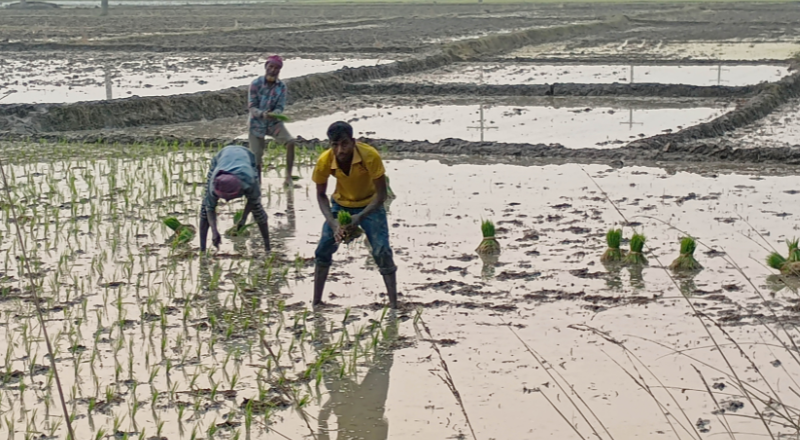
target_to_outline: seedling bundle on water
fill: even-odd
[[[800,240],[796,239],[790,240],[785,240],[788,248],[788,258],[784,257],[777,252],[774,252],[769,255],[767,259],[767,265],[772,268],[781,271],[782,274],[800,276],[800,249],[798,248]]]
[[[634,233],[630,241],[630,252],[626,255],[624,259],[625,263],[635,265],[646,265],[648,264],[647,260],[642,253],[645,242],[645,235]]]
[[[623,254],[620,248],[622,237],[622,229],[610,229],[606,235],[606,239],[608,246],[608,248],[601,258],[601,261],[606,263],[615,262],[621,262],[623,259]]]
[[[693,254],[696,248],[696,241],[691,237],[685,237],[681,239],[680,255],[669,267],[674,271],[695,271],[703,269],[701,264],[694,258]]]
[[[172,246],[175,247],[179,245],[188,243],[192,241],[196,232],[196,228],[191,225],[183,225],[174,217],[169,217],[163,220],[165,225],[175,232],[175,233],[172,239]]]
[[[495,237],[495,227],[492,221],[488,220],[484,220],[481,225],[483,239],[482,241],[476,250],[479,254],[491,255],[492,254],[500,254],[500,247]]]

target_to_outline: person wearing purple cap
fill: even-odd
[[[290,185],[292,181],[291,176],[294,159],[294,139],[281,121],[274,116],[282,114],[285,108],[287,97],[287,86],[278,78],[284,62],[279,55],[273,55],[268,58],[265,64],[265,75],[259,77],[252,81],[248,94],[249,128],[249,147],[256,157],[259,174],[259,182],[261,179],[262,161],[266,143],[265,137],[269,136],[279,143],[285,145],[287,151],[285,184]]]
[[[267,219],[267,215],[261,203],[261,195],[255,156],[250,150],[242,146],[230,145],[224,148],[213,157],[207,177],[206,189],[201,208],[200,219],[200,249],[203,253],[206,249],[207,234],[210,226],[212,232],[212,244],[218,248],[221,242],[221,237],[218,229],[215,209],[220,198],[227,201],[244,196],[247,200],[245,207],[243,218],[237,226],[242,227],[248,213],[252,212],[263,238],[266,252],[270,252],[270,244]]]

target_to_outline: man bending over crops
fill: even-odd
[[[224,148],[212,159],[206,182],[206,190],[202,204],[200,218],[200,248],[203,253],[206,249],[207,233],[210,225],[212,232],[212,244],[219,249],[221,238],[217,225],[216,208],[219,198],[229,201],[244,196],[247,200],[243,217],[240,226],[248,214],[252,211],[264,241],[265,249],[268,253],[270,249],[267,215],[261,203],[261,195],[257,169],[256,159],[253,153],[245,147],[236,145],[231,145]]]
[[[330,148],[321,154],[312,175],[312,180],[316,183],[318,204],[325,218],[321,238],[315,253],[314,305],[321,304],[324,287],[332,261],[332,257],[342,239],[353,234],[359,226],[363,229],[372,248],[372,253],[383,277],[392,309],[397,307],[396,268],[389,242],[388,222],[384,205],[387,195],[385,171],[380,155],[372,146],[354,141],[353,129],[347,122],[332,123],[327,132]],[[331,175],[337,179],[332,203],[326,194],[328,179]],[[343,227],[337,219],[340,211],[347,211],[351,216],[351,223]]]
[[[287,185],[291,184],[291,176],[294,159],[294,139],[289,133],[281,119],[287,101],[287,86],[278,79],[283,63],[281,56],[273,55],[268,58],[265,64],[265,75],[257,77],[250,85],[248,96],[249,124],[249,147],[257,159],[258,175],[260,183],[263,165],[262,161],[266,143],[265,136],[269,136],[279,143],[285,145],[287,151],[286,162],[286,174],[285,181]]]

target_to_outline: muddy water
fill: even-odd
[[[571,427],[546,403],[544,392],[587,437],[591,432],[557,386],[515,337],[513,331],[571,383],[616,438],[651,437],[671,430],[654,401],[621,370],[632,365],[617,346],[586,330],[589,325],[623,341],[668,389],[644,372],[658,399],[675,408],[666,392],[672,388],[689,421],[677,414],[671,424],[689,429],[699,418],[711,420],[711,434],[723,431],[691,363],[701,369],[709,382],[727,384],[717,399],[742,401],[722,374],[634,336],[643,336],[675,349],[689,349],[696,359],[725,368],[684,297],[726,326],[772,383],[796,380],[797,368],[781,350],[760,343],[763,333],[753,314],[780,314],[798,298],[790,289],[776,290],[766,306],[727,260],[701,246],[695,254],[705,270],[674,285],[661,266],[676,256],[679,232],[649,217],[665,220],[731,257],[766,295],[769,271],[760,264],[765,252],[754,231],[776,245],[794,232],[795,177],[761,177],[755,174],[672,173],[657,168],[562,165],[520,166],[431,158],[386,159],[396,198],[389,206],[389,222],[404,307],[397,315],[400,340],[381,355],[358,359],[355,376],[335,374],[348,355],[333,357],[317,389],[313,382],[297,391],[312,396],[304,407],[312,430],[321,438],[444,438],[471,435],[456,401],[438,376],[445,373],[428,339],[436,340],[478,438],[571,437]],[[311,297],[311,258],[321,225],[308,164],[297,170],[301,178],[292,190],[282,190],[280,172],[268,170],[263,186],[278,263],[266,259],[256,237],[224,240],[219,253],[209,261],[188,257],[164,244],[170,233],[159,221],[169,214],[189,223],[195,220],[210,151],[192,150],[161,153],[145,148],[82,151],[63,146],[18,146],[13,155],[13,196],[26,211],[18,213],[48,303],[49,330],[61,348],[59,367],[66,389],[73,388],[78,437],[93,438],[98,430],[152,436],[163,421],[162,436],[173,438],[206,435],[211,426],[230,437],[245,430],[242,399],[280,396],[276,369],[258,343],[263,337],[282,358],[283,375],[293,378],[319,357],[320,343],[311,344],[302,329],[335,339],[343,336],[340,323],[347,316],[349,338],[372,319],[381,320],[382,284],[363,240],[339,249],[326,294],[327,309],[296,321]],[[6,289],[1,304],[8,322],[0,328],[0,350],[11,370],[28,371],[32,364],[43,365],[44,344],[28,336],[39,331],[25,294]],[[37,373],[0,386],[17,435],[33,422],[42,433],[60,418],[45,374]],[[607,269],[599,263],[605,231],[622,219],[582,170],[593,176],[628,219],[647,235],[650,267]],[[23,288],[12,227],[4,204],[0,241],[2,288]],[[485,265],[473,252],[480,240],[479,221],[493,219],[503,251],[496,265]],[[310,435],[306,423],[292,410],[275,408],[269,427],[292,439]],[[735,431],[762,432],[760,421],[728,417]],[[743,359],[726,349],[744,379],[762,385]],[[220,208],[221,226],[226,229],[241,201]],[[249,437],[274,438],[257,416]],[[120,402],[89,409],[88,399],[106,400],[108,392]],[[222,396],[185,393],[203,388],[236,391]],[[247,319],[265,320],[256,330],[238,330]],[[782,386],[779,397],[791,404],[796,398]],[[299,162],[313,164],[313,156],[302,153]],[[383,328],[387,339],[394,330],[390,320]],[[44,399],[50,410],[31,411]],[[781,359],[788,373],[769,364]],[[413,307],[425,304],[419,319]],[[746,402],[742,415],[755,410]]]
[[[548,57],[590,58],[600,56],[623,56],[631,58],[670,59],[725,60],[761,60],[768,59],[779,60],[793,58],[800,50],[800,43],[791,39],[787,41],[744,41],[740,40],[700,41],[671,43],[667,40],[623,39],[616,42],[595,46],[590,46],[577,42],[532,46],[508,53],[506,57]]]
[[[528,63],[498,64],[493,63],[481,64],[469,64],[453,64],[433,71],[382,80],[386,82],[407,82],[437,84],[444,83],[470,83],[500,85],[510,84],[595,83],[643,83],[684,84],[702,86],[718,85],[741,86],[775,81],[789,74],[787,66],[752,65],[703,66],[611,65],[590,64],[586,65],[553,65]]]
[[[121,58],[117,55],[100,53],[81,53],[80,55],[66,54],[63,59],[43,58],[39,55],[5,57],[0,64],[0,96],[12,93],[2,100],[2,104],[17,103],[53,103],[104,100],[137,96],[161,96],[215,90],[246,85],[254,78],[263,74],[264,56],[254,56],[250,54],[229,54],[204,56],[188,55],[138,54]],[[281,74],[282,78],[291,78],[314,73],[337,70],[343,67],[356,67],[386,63],[392,59],[326,56],[321,58],[303,57],[287,57]]]
[[[598,147],[612,148],[641,137],[679,129],[715,118],[727,111],[728,105],[721,102],[686,101],[684,106],[676,108],[635,108],[636,104],[626,109],[625,101],[617,100],[615,104],[593,105],[592,100],[585,100],[585,107],[554,105],[521,106],[495,105],[452,105],[393,107],[385,106],[345,111],[289,123],[290,132],[308,139],[324,139],[327,126],[338,119],[352,122],[360,135],[372,138],[438,141],[449,138],[454,138],[472,141],[549,143],[557,143],[569,148]]]

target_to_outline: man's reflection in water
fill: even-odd
[[[329,429],[329,420],[332,412],[336,417],[337,433],[333,438],[340,440],[384,440],[388,438],[388,422],[384,416],[385,408],[389,385],[390,373],[393,362],[393,348],[398,332],[398,320],[391,312],[387,316],[383,342],[378,345],[376,354],[367,373],[359,384],[357,377],[346,373],[341,379],[339,373],[341,366],[338,362],[339,358],[334,359],[327,374],[323,375],[323,381],[329,393],[328,399],[322,407],[319,416],[319,440],[328,440],[332,438]],[[331,335],[327,334],[322,316],[318,315],[315,319],[315,326],[321,340],[328,342]]]

